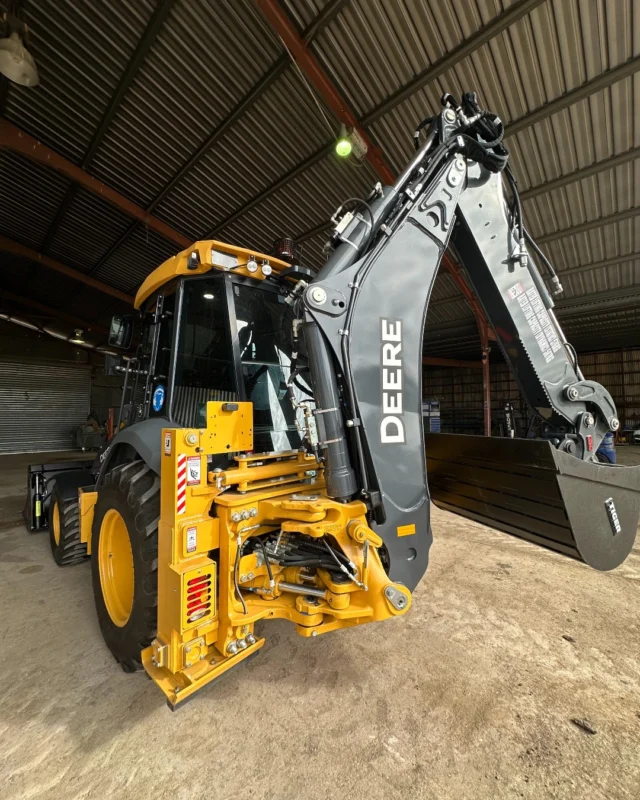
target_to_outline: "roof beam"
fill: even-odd
[[[283,54],[228,115],[214,130],[172,177],[149,206],[148,211],[152,211],[201,159],[238,119],[244,115],[264,92],[284,73],[290,63],[288,57]],[[332,0],[302,35],[303,40],[306,45],[323,30],[341,11],[350,0]]]
[[[274,193],[308,169],[323,159],[332,152],[334,143],[332,142],[326,145],[304,161],[294,167],[282,176],[261,193],[255,196],[241,207],[237,209],[213,227],[202,236],[203,239],[211,238],[220,231],[227,227],[237,220],[267,197]]]
[[[191,244],[191,240],[125,197],[121,194],[92,176],[81,168],[43,144],[5,119],[0,119],[0,146],[59,172],[116,207],[179,246],[184,248]]]
[[[595,228],[628,220],[637,216],[640,212],[640,208],[633,208],[626,210],[592,220],[535,238],[538,245],[543,244],[569,236],[590,231]]]
[[[90,165],[126,95],[167,17],[173,5],[175,0],[159,0],[142,36],[136,45],[133,53],[122,74],[120,79],[85,153],[80,166],[86,170]],[[40,249],[46,252],[53,240],[60,224],[77,193],[78,184],[73,184],[67,191],[41,244]]]
[[[394,182],[394,174],[380,150],[373,142],[359,124],[354,113],[324,71],[315,57],[297,31],[280,3],[272,0],[253,0],[269,24],[279,37],[301,70],[312,83],[328,107],[340,122],[349,127],[357,129],[367,146],[366,158],[382,181],[389,183]]]
[[[47,316],[59,319],[68,323],[76,327],[81,327],[83,331],[90,331],[108,334],[107,328],[68,314],[58,309],[47,306],[32,299],[18,295],[4,289],[0,289],[0,302],[7,300],[35,310]]]
[[[571,267],[561,270],[557,270],[559,277],[570,276],[583,273],[598,269],[606,268],[634,261],[640,259],[640,254],[636,253],[632,253],[624,256],[617,256],[598,262]]]
[[[353,112],[297,32],[287,14],[279,2],[271,0],[254,0],[267,21],[278,35],[302,71],[314,85],[328,107],[339,120],[346,125],[357,130],[367,146],[366,159],[383,182],[391,184],[395,182],[395,175],[381,151],[370,139]],[[449,271],[474,313],[481,329],[487,328],[487,323],[483,312],[475,296],[469,288],[459,268],[446,252],[442,260],[443,266]],[[323,157],[322,150],[315,154],[318,161]],[[281,180],[282,184],[290,179],[285,175]],[[330,150],[333,144],[331,141],[325,148]],[[220,225],[221,229],[228,222]]]
[[[596,292],[558,301],[555,305],[556,310],[564,316],[570,316],[574,314],[582,314],[587,306],[593,306],[597,310],[608,310],[612,307],[618,308],[628,305],[635,307],[640,300],[640,286],[632,286],[620,289]]]
[[[144,32],[123,72],[118,84],[84,156],[81,166],[86,169],[93,159],[109,128],[112,121],[119,109],[126,94],[133,83],[167,17],[171,10],[175,0],[157,0],[157,4]]]
[[[513,135],[541,121],[611,85],[632,75],[640,69],[640,56],[636,56],[613,69],[602,73],[595,78],[558,97],[507,125],[505,131],[505,135]]]
[[[132,306],[134,300],[132,296],[72,268],[44,254],[35,251],[7,237],[0,235],[0,251],[8,252],[25,258],[56,271],[91,288],[111,296]]]
[[[640,146],[606,159],[602,160],[575,171],[530,188],[519,193],[521,201],[526,201],[543,194],[557,190],[571,184],[625,164],[640,157]]]
[[[640,55],[617,68],[604,73],[596,78],[583,84],[576,89],[516,120],[507,126],[507,134],[517,133],[564,108],[589,96],[598,91],[626,77],[640,69]],[[299,175],[317,162],[332,149],[333,141],[318,150],[294,168],[285,176],[264,189],[217,226],[214,230],[218,231],[237,219],[250,209],[279,189],[289,180]],[[372,112],[368,112],[360,121],[360,125],[365,125]],[[385,109],[386,113],[403,100],[397,100],[393,105]],[[482,45],[487,42],[483,38]]]
[[[277,81],[290,65],[288,55],[283,54],[245,96],[240,101],[173,175],[147,208],[147,212],[151,213],[200,161],[204,156],[241,117],[247,112],[269,87]],[[350,0],[334,0],[328,3],[320,14],[303,34],[303,40],[307,44],[323,30],[342,10]],[[136,228],[138,223],[133,222],[113,244],[92,269],[91,273],[97,271],[124,243]]]
[[[469,37],[458,46],[428,67],[370,111],[361,119],[361,123],[366,126],[371,125],[387,113],[409,98],[417,91],[442,75],[471,54],[521,18],[532,11],[547,0],[520,0]]]

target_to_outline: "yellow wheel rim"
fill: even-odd
[[[100,530],[98,550],[98,564],[103,598],[108,612],[114,624],[119,627],[126,625],[131,613],[134,597],[134,568],[131,544],[125,521],[117,510],[109,509],[103,518]]]
[[[60,544],[60,515],[58,502],[56,501],[53,506],[52,519],[52,525],[54,540],[57,546],[61,545]]]

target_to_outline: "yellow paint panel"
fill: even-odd
[[[80,528],[80,541],[87,544],[87,554],[91,555],[91,534],[93,522],[95,506],[98,496],[98,492],[91,492],[80,489],[79,494]]]
[[[405,536],[412,535],[416,533],[416,528],[415,524],[410,524],[402,526],[398,526],[397,531],[397,535],[400,537]]]
[[[209,401],[207,405],[207,428],[205,433],[202,437],[201,444],[207,453],[217,453],[247,451],[253,450],[253,403],[246,402]],[[232,411],[225,409],[237,406],[237,410]]]
[[[277,273],[289,267],[288,263],[272,256],[214,240],[197,241],[181,252],[171,257],[157,268],[147,277],[138,290],[134,303],[134,308],[140,308],[143,302],[155,292],[175,277],[183,275],[199,275],[214,269],[225,271],[224,268],[212,261],[212,250],[224,253],[236,258],[240,268],[234,269],[234,273],[250,277],[257,280],[265,279],[260,270],[252,274],[242,267],[250,258],[254,258],[260,262],[267,261]],[[198,266],[191,271],[188,267],[188,258],[193,251],[198,251],[200,262]]]

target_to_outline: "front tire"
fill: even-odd
[[[49,510],[49,535],[52,554],[56,563],[60,566],[66,566],[79,563],[85,559],[87,554],[87,546],[80,541],[79,501],[77,496],[65,499],[56,484],[52,493]]]
[[[139,460],[115,468],[108,473],[98,494],[93,523],[91,555],[93,589],[99,623],[106,644],[126,672],[132,672],[142,668],[140,653],[155,637],[157,626],[157,540],[160,509],[160,479],[144,462]]]

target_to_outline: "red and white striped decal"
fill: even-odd
[[[186,496],[187,474],[187,458],[186,454],[178,454],[178,461],[177,486],[177,514],[183,514],[186,510]]]

